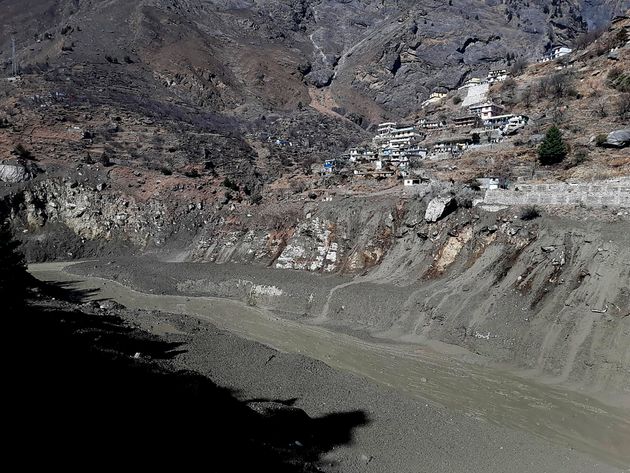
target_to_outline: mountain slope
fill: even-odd
[[[125,56],[144,70],[141,82],[161,90],[167,83],[172,92],[205,109],[247,116],[263,110],[292,110],[311,101],[310,87],[326,88],[330,103],[346,114],[355,113],[373,121],[385,115],[406,116],[437,87],[455,88],[473,73],[505,64],[507,54],[535,58],[552,44],[570,42],[589,28],[597,28],[609,20],[612,15],[630,7],[630,1],[557,1],[453,1],[449,2],[400,0],[386,3],[374,0],[319,1],[235,0],[183,0],[172,2],[149,0],[95,2],[86,0],[29,1],[25,9],[22,2],[9,0],[0,38],[4,58],[8,58],[9,37],[15,30],[22,65],[47,62],[51,66],[106,64],[107,57],[124,64]]]

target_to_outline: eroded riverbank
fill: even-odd
[[[630,465],[630,416],[628,410],[607,406],[589,397],[519,378],[506,372],[466,364],[428,351],[419,346],[390,345],[371,343],[318,326],[305,325],[298,322],[279,318],[264,310],[237,301],[215,298],[149,294],[136,291],[113,281],[92,277],[76,276],[63,271],[64,263],[31,265],[30,271],[41,280],[68,283],[74,288],[95,291],[91,298],[112,299],[130,308],[153,310],[194,316],[245,338],[266,344],[287,353],[297,353],[324,362],[330,366],[365,377],[417,399],[429,399],[473,418],[479,418],[500,426],[516,429],[588,453],[613,465],[624,467]]]

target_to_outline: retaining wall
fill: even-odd
[[[499,189],[487,191],[483,203],[491,205],[531,205],[535,204],[544,205],[583,205],[597,207],[605,206],[622,207],[630,208],[630,184],[613,184],[595,183],[593,184],[520,184],[509,190]]]
[[[468,88],[468,92],[466,97],[461,105],[462,108],[472,105],[484,102],[487,100],[487,96],[489,89],[489,84],[485,83],[486,84],[481,84],[472,86]]]

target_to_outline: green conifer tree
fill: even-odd
[[[538,149],[538,154],[541,164],[546,165],[552,165],[563,161],[568,152],[567,147],[562,138],[562,135],[559,129],[554,125],[548,130],[544,139]]]

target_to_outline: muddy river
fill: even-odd
[[[64,262],[30,265],[29,269],[40,281],[65,282],[72,288],[93,291],[87,299],[112,299],[130,308],[162,311],[192,316],[208,321],[222,329],[286,352],[297,353],[322,361],[335,368],[351,372],[399,390],[409,396],[430,400],[488,422],[525,431],[557,443],[570,446],[619,467],[630,467],[630,410],[609,406],[582,394],[519,377],[509,372],[465,363],[416,345],[391,345],[368,342],[324,328],[279,318],[268,312],[236,301],[205,297],[192,297],[141,293],[109,280],[74,275],[64,272]]]

